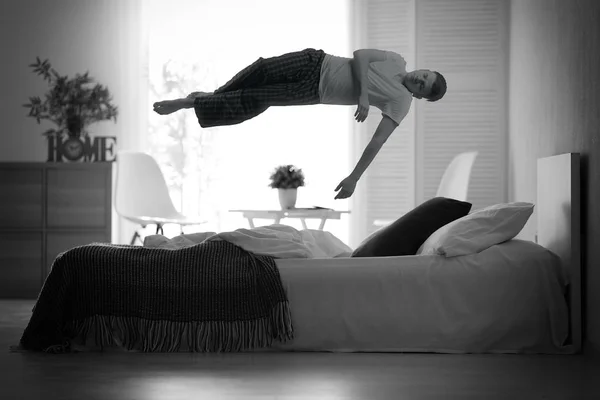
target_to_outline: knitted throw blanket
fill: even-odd
[[[71,340],[76,337],[87,339],[91,335],[101,347],[112,345],[116,339],[129,350],[168,352],[178,351],[182,337],[186,337],[190,350],[200,352],[239,351],[270,346],[275,338],[281,342],[292,339],[293,333],[289,304],[273,257],[253,254],[225,240],[207,242],[191,247],[174,250],[166,249],[152,249],[128,245],[92,244],[74,248],[57,257],[39,295],[30,320],[22,336],[18,350],[69,352]]]

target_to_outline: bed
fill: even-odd
[[[439,255],[423,255],[376,257],[282,258],[274,261],[289,303],[294,333],[286,340],[272,342],[267,346],[256,346],[251,351],[410,352],[461,353],[521,353],[572,354],[581,351],[581,277],[579,255],[579,154],[564,154],[538,160],[537,243],[516,238],[490,247],[478,253],[449,258]],[[102,346],[91,336],[85,342],[79,337],[73,338],[71,349],[79,351],[111,350],[116,351],[139,351],[139,349],[125,349],[116,334],[110,346]],[[184,334],[181,341],[169,351],[191,351]]]
[[[424,255],[359,259],[299,260],[280,260],[278,264],[291,306],[295,330],[293,340],[286,344],[274,345],[276,349],[294,351],[488,353],[558,353],[569,350],[563,347],[568,335],[568,311],[563,292],[564,284],[560,262],[555,256],[534,243],[518,240],[512,240],[472,255],[448,258],[437,255]]]
[[[351,259],[278,260],[278,266],[290,300],[295,327],[295,338],[289,343],[273,346],[278,350],[297,351],[487,353],[524,353],[573,354],[581,351],[581,282],[579,220],[579,154],[563,154],[538,160],[537,207],[537,242],[515,239],[489,248],[479,253],[452,258],[436,255]]]

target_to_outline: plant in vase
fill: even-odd
[[[302,170],[292,165],[281,165],[274,170],[270,177],[271,181],[269,185],[272,188],[278,189],[279,195],[279,201],[282,209],[290,209],[295,207],[297,196],[297,188],[305,185],[305,178]]]
[[[68,76],[60,76],[47,60],[42,61],[36,56],[36,62],[29,65],[37,75],[47,81],[50,87],[43,100],[37,96],[29,97],[30,103],[22,105],[29,109],[29,117],[35,118],[39,125],[43,119],[54,123],[56,127],[47,130],[41,134],[49,138],[49,146],[61,146],[67,159],[74,160],[81,158],[83,154],[83,139],[88,137],[87,127],[93,123],[111,119],[116,122],[119,110],[112,103],[112,98],[107,87],[94,82],[87,72],[83,74],[78,74],[69,80]]]

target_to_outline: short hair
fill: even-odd
[[[428,96],[424,96],[431,102],[437,101],[441,99],[445,95],[447,88],[446,80],[442,74],[436,71],[433,71],[437,76],[432,86],[430,94]]]

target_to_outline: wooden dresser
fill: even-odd
[[[59,253],[79,245],[88,244],[92,242],[111,242],[112,176],[112,163],[55,163],[5,162],[0,164],[0,298],[36,298],[55,258]]]

